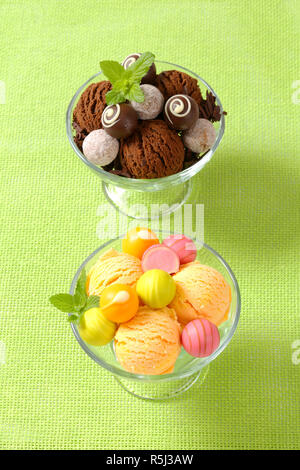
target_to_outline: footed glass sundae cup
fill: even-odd
[[[158,218],[162,215],[168,214],[176,210],[183,204],[188,201],[192,191],[192,178],[203,169],[205,165],[209,162],[219,145],[224,133],[225,123],[221,101],[216,93],[207,82],[195,73],[183,67],[172,63],[156,60],[155,62],[158,74],[165,70],[175,69],[188,74],[197,80],[202,92],[203,97],[208,89],[216,98],[216,104],[220,107],[221,121],[214,123],[216,134],[216,139],[211,149],[204,154],[196,163],[178,173],[166,177],[151,179],[138,179],[128,178],[110,173],[89,161],[79,149],[74,141],[74,132],[72,128],[73,111],[83,91],[91,84],[102,80],[102,72],[96,73],[79,88],[73,97],[68,107],[66,118],[66,128],[69,141],[75,153],[82,161],[90,169],[102,180],[102,187],[107,200],[119,211],[124,215],[138,219],[143,219]]]
[[[197,260],[218,270],[224,277],[231,287],[232,299],[228,319],[219,326],[220,338],[219,347],[209,357],[203,358],[192,357],[182,348],[172,373],[161,375],[141,375],[128,372],[121,366],[116,357],[114,349],[114,341],[105,346],[94,347],[88,344],[80,337],[77,325],[72,323],[71,326],[76,339],[81,347],[88,355],[93,360],[100,366],[112,373],[119,384],[128,392],[137,397],[149,400],[161,400],[175,397],[186,391],[197,382],[199,386],[205,379],[208,372],[209,365],[229,344],[237,327],[239,319],[241,305],[239,287],[236,279],[228,264],[217,252],[207,245],[195,240],[194,241],[197,247]],[[73,294],[80,274],[84,268],[87,272],[95,263],[100,255],[112,248],[121,251],[121,243],[123,236],[104,243],[86,258],[77,271],[71,284],[70,293]],[[156,231],[161,239],[166,237],[169,233]]]

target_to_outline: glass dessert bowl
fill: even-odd
[[[128,392],[137,397],[150,400],[160,400],[174,397],[186,391],[195,383],[202,384],[208,372],[209,365],[228,345],[236,329],[239,319],[241,305],[239,287],[236,279],[228,264],[217,252],[207,245],[194,240],[197,250],[197,260],[206,265],[210,266],[220,272],[230,286],[232,297],[228,319],[219,326],[220,340],[219,346],[209,357],[197,358],[190,355],[182,348],[175,364],[174,372],[161,375],[148,375],[134,374],[126,371],[117,360],[114,347],[114,340],[105,346],[90,346],[80,337],[77,324],[71,323],[72,330],[78,342],[84,351],[99,365],[110,371],[121,386]],[[88,272],[95,263],[99,256],[109,249],[113,248],[121,252],[122,237],[111,240],[102,245],[89,255],[79,268],[75,275],[71,285],[70,294],[74,294],[77,281],[83,269]],[[161,239],[168,233],[161,231],[156,231]]]
[[[192,192],[192,178],[203,169],[210,160],[218,147],[224,134],[225,124],[222,105],[218,96],[208,83],[195,73],[181,66],[168,62],[155,60],[157,74],[165,70],[172,69],[186,73],[197,80],[203,95],[208,91],[212,93],[216,99],[216,105],[220,107],[221,120],[213,123],[216,133],[216,138],[214,144],[206,153],[199,155],[199,160],[195,163],[179,172],[162,178],[144,179],[129,178],[111,173],[89,161],[80,150],[74,141],[74,131],[72,127],[73,112],[82,93],[88,86],[101,80],[102,71],[94,75],[79,88],[73,97],[68,107],[66,119],[66,128],[69,141],[75,153],[102,181],[102,188],[109,203],[122,214],[133,218],[146,220],[152,218],[156,218],[174,211],[188,200]],[[174,191],[169,190],[174,187]]]

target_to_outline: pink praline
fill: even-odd
[[[141,264],[143,272],[153,269],[160,269],[165,271],[170,274],[174,274],[178,272],[180,265],[180,261],[178,256],[176,252],[170,248],[164,245],[160,244],[156,244],[151,246],[145,251],[143,255]]]
[[[207,357],[211,355],[218,347],[220,343],[220,335],[217,326],[212,323],[206,319],[202,318],[193,320],[187,324],[184,328],[182,332],[182,344],[187,353],[195,357]]]
[[[196,257],[197,253],[197,249],[193,241],[189,238],[184,235],[171,235],[163,241],[163,245],[167,246],[177,253],[181,264],[185,264],[194,261]]]

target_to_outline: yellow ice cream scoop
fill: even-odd
[[[137,281],[142,274],[141,261],[136,257],[126,253],[121,253],[113,249],[111,249],[101,255],[96,263],[89,272],[87,278],[86,289],[88,296],[95,295],[101,296],[102,292],[106,287],[116,283],[128,285],[134,287]]]
[[[102,312],[100,308],[91,308],[84,313],[80,321],[79,326],[79,333],[82,339],[89,344],[95,346],[102,346],[110,342],[113,338],[115,334],[117,325],[114,323],[108,320]]]
[[[137,283],[136,288],[137,293],[143,302],[147,305],[153,308],[162,308],[168,305],[173,299],[175,295],[176,290],[176,286],[174,280],[171,275],[164,271],[160,269],[151,269],[153,270],[146,271],[140,278]]]
[[[178,319],[181,325],[184,326],[191,321],[198,318],[205,318],[217,326],[226,320],[230,309],[231,299],[231,290],[229,285],[220,272],[209,266],[203,265],[199,261],[195,261],[182,266],[179,272],[174,275],[173,278],[176,284],[176,294],[170,305],[176,311]]]
[[[174,310],[167,307],[160,309],[155,309],[145,306],[139,308],[138,313],[128,322],[120,324],[115,337],[115,351],[118,360],[125,370],[135,374],[156,375],[168,373],[172,372],[181,348],[180,337],[180,330]]]

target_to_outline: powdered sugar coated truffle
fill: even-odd
[[[199,118],[195,123],[190,129],[183,133],[183,141],[185,146],[189,149],[196,153],[201,153],[205,152],[211,148],[215,141],[216,137],[216,132],[214,127],[211,122],[205,119]]]
[[[131,104],[138,114],[139,119],[146,120],[151,119],[155,119],[159,115],[163,108],[164,102],[164,98],[162,94],[159,89],[152,85],[146,84],[140,86],[144,94],[144,101],[140,103],[131,100]]]
[[[119,141],[108,134],[102,129],[95,130],[90,132],[84,140],[82,146],[85,157],[94,164],[104,166],[110,164],[116,157],[118,153],[119,147]]]

